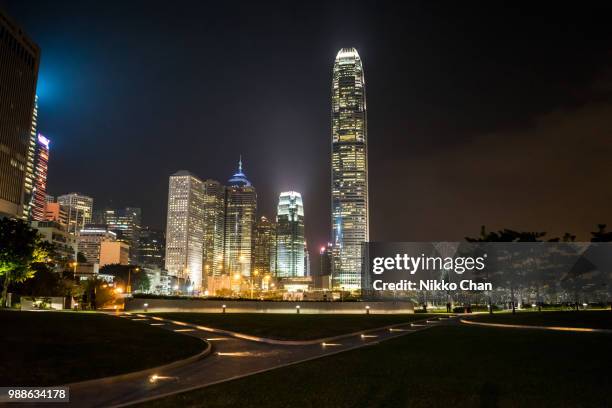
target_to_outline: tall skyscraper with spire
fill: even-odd
[[[233,278],[237,275],[250,276],[252,263],[254,226],[256,222],[257,198],[256,191],[243,172],[241,157],[240,159],[237,172],[228,180],[226,191],[224,259],[224,270]]]
[[[369,238],[368,179],[366,102],[364,73],[361,58],[355,48],[343,48],[338,52],[333,66],[332,87],[332,115],[331,191],[333,262],[333,286],[338,289],[357,290],[361,288],[362,246]]]

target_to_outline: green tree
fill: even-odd
[[[466,241],[473,243],[495,242],[499,243],[516,242],[543,242],[542,238],[546,236],[546,232],[533,232],[517,231],[508,229],[504,229],[497,231],[487,232],[485,226],[481,226],[480,236],[475,238],[465,237]],[[507,257],[508,261],[507,263],[509,267],[508,272],[510,285],[512,313],[516,313],[515,286],[516,275],[521,275],[522,266],[515,268],[515,262],[519,255],[510,251],[505,251],[504,257]],[[489,295],[489,311],[492,313],[491,299]],[[558,241],[558,238],[554,238],[547,241],[552,242]]]
[[[610,232],[606,231],[608,225],[604,224],[598,224],[598,231],[594,232],[591,232],[592,238],[591,237],[591,242],[611,242],[612,240],[612,232]]]
[[[22,282],[31,277],[35,274],[34,264],[46,262],[50,252],[52,251],[52,245],[46,242],[41,241],[36,230],[31,228],[25,221],[2,218],[0,221],[0,277],[3,277],[3,286],[0,307],[11,306],[7,304],[7,297],[9,285],[14,282],[17,283]]]
[[[100,274],[113,275],[115,284],[123,286],[127,292],[127,285],[131,286],[132,292],[137,291],[145,292],[149,290],[150,286],[150,281],[146,272],[140,267],[136,265],[107,264],[100,269]]]

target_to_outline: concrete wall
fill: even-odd
[[[332,314],[366,314],[366,306],[370,306],[370,314],[414,313],[414,305],[410,302],[285,302],[259,301],[230,301],[195,299],[137,299],[126,299],[125,311],[145,311],[144,303],[149,305],[145,308],[150,312],[187,312],[220,313],[224,310],[222,305],[226,305],[226,313],[296,313],[296,306],[300,305],[300,313],[319,314],[327,313]]]

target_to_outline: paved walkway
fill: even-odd
[[[505,324],[484,322],[480,322],[472,320],[464,319],[459,320],[462,324],[475,325],[479,326],[488,327],[511,329],[545,330],[554,331],[584,332],[599,333],[612,333],[612,330],[608,329],[589,328],[577,327],[550,326],[532,325],[510,324]]]
[[[70,387],[70,407],[118,407],[194,389],[325,356],[378,343],[387,340],[430,328],[436,325],[456,324],[456,319],[433,318],[427,321],[402,324],[363,332],[307,345],[287,345],[258,341],[249,336],[237,337],[229,332],[209,332],[210,328],[143,315],[126,313],[119,315],[123,318],[134,320],[134,324],[150,324],[165,329],[205,339],[212,344],[212,354],[200,360],[183,366],[163,370],[152,377],[149,372],[134,376],[128,379],[102,379]],[[56,407],[63,404],[52,404]]]

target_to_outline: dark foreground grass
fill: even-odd
[[[542,332],[459,326],[439,326],[365,348],[347,352],[150,402],[147,407],[286,407],[453,407],[597,407],[612,406],[612,378],[609,374],[612,366],[611,336],[607,334]]]
[[[506,313],[499,313],[491,315],[487,314],[474,316],[477,321],[505,324],[538,325],[541,326],[562,326],[567,327],[590,328],[612,329],[612,311],[556,311],[554,312],[521,312],[516,314]]]
[[[350,333],[357,331],[406,322],[425,319],[433,315],[419,314],[388,315],[380,314],[342,314],[338,315],[314,314],[231,313],[222,314],[218,313],[154,313],[158,316],[175,320],[199,324],[221,329],[276,339],[304,340],[321,338]]]
[[[58,312],[32,312],[0,311],[0,325],[2,332],[0,339],[0,386],[31,386],[56,385],[119,374],[153,367],[174,361],[200,352],[206,346],[201,340],[115,317],[92,313]]]

